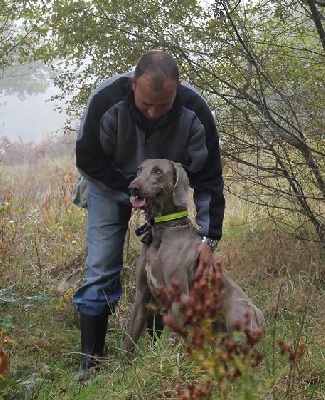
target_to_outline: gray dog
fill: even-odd
[[[180,164],[163,159],[150,159],[143,162],[139,167],[137,177],[130,183],[131,201],[134,208],[140,208],[144,210],[147,221],[149,225],[156,217],[156,221],[151,227],[152,239],[149,243],[144,243],[136,265],[136,296],[129,322],[127,336],[124,342],[124,349],[127,353],[131,353],[144,328],[147,314],[146,305],[152,297],[159,303],[159,297],[156,292],[156,288],[160,286],[167,288],[171,287],[172,282],[178,281],[183,296],[188,296],[198,264],[198,248],[202,240],[184,212],[187,208],[189,185],[187,174]],[[222,275],[223,288],[222,293],[222,307],[225,314],[225,328],[230,336],[235,326],[245,326],[252,330],[260,329],[264,332],[265,321],[262,313],[236,283],[235,284],[223,270]],[[177,304],[173,305],[170,315],[175,320],[179,320],[179,310]],[[179,218],[168,221],[158,216],[165,216],[171,214]]]

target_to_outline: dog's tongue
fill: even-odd
[[[132,196],[130,200],[133,207],[136,208],[141,208],[145,206],[146,204],[146,199],[144,198]]]

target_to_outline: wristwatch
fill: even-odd
[[[218,244],[218,240],[216,240],[209,238],[205,236],[202,236],[201,242],[202,240],[202,242],[207,244],[213,249],[211,250],[215,250]]]

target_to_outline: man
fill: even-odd
[[[135,177],[138,165],[147,158],[163,158],[182,163],[188,174],[191,187],[194,188],[194,198],[197,213],[196,217],[202,242],[198,250],[199,266],[200,273],[206,267],[221,236],[225,204],[224,200],[222,173],[218,137],[213,116],[207,105],[200,95],[188,84],[180,81],[178,68],[174,59],[167,53],[160,51],[150,51],[141,56],[134,71],[109,78],[97,87],[91,95],[82,120],[76,144],[76,164],[82,175],[90,181],[88,197],[87,256],[87,270],[83,283],[74,296],[75,305],[80,314],[81,338],[81,368],[86,370],[94,365],[94,357],[103,355],[108,316],[114,311],[121,294],[120,272],[123,264],[123,248],[131,212],[130,196],[128,186]]]

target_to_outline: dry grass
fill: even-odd
[[[125,249],[125,267],[123,272],[124,292],[116,315],[111,321],[111,334],[108,341],[111,351],[109,373],[81,390],[72,377],[78,366],[79,335],[77,317],[70,300],[73,288],[81,278],[84,269],[86,212],[74,206],[69,199],[76,176],[73,153],[58,156],[43,156],[33,162],[8,166],[0,165],[0,322],[0,328],[15,344],[0,342],[11,356],[11,369],[4,387],[8,393],[4,399],[94,399],[98,398],[141,399],[177,399],[175,384],[196,378],[193,367],[184,355],[181,343],[174,349],[167,348],[163,341],[154,348],[145,335],[140,342],[132,365],[123,357],[120,350],[125,327],[135,292],[134,281],[134,265],[141,244],[133,232],[141,223],[143,218],[138,212],[133,215]],[[258,379],[269,388],[260,399],[324,399],[324,349],[325,339],[323,321],[325,316],[324,297],[324,253],[316,243],[299,240],[280,230],[260,212],[228,195],[224,237],[216,254],[220,258],[230,274],[254,300],[265,313],[268,333],[263,345],[265,360],[259,371]],[[286,370],[285,363],[277,353],[276,341],[279,336],[295,345],[302,342],[308,347],[304,357],[295,373],[294,390],[287,391],[292,374]],[[61,279],[79,269],[73,285],[65,290],[57,291]],[[33,389],[27,389],[20,381],[35,379],[40,379]],[[227,399],[244,398],[235,387],[233,394],[229,393]]]

